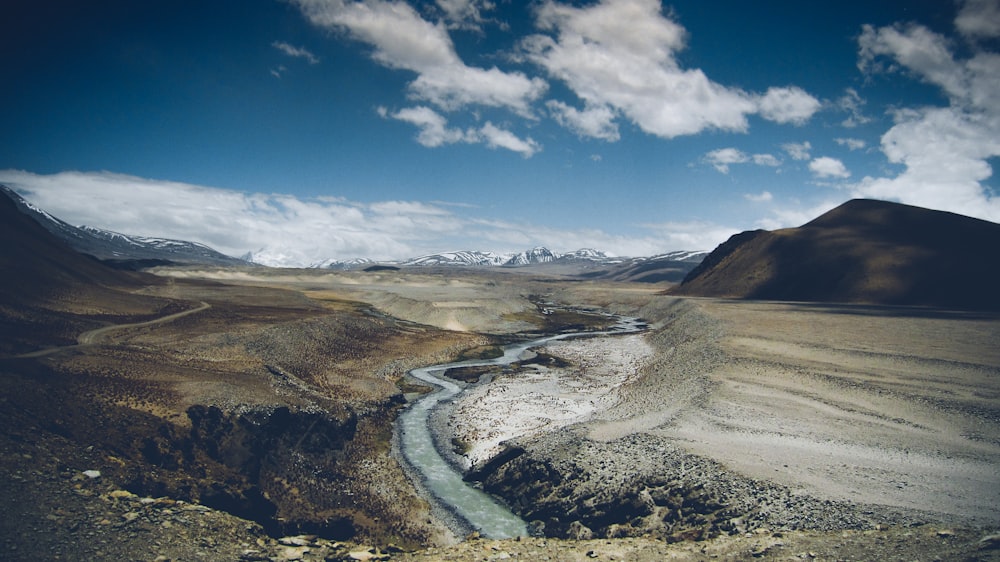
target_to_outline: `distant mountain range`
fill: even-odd
[[[572,276],[588,279],[595,279],[652,283],[661,282],[679,282],[709,253],[704,251],[677,251],[655,256],[634,258],[611,256],[599,250],[583,249],[566,253],[556,253],[544,247],[538,247],[524,252],[499,254],[491,252],[463,251],[433,254],[396,262],[374,262],[370,260],[353,260],[349,262],[327,261],[312,265],[313,267],[342,270],[400,267],[497,267],[516,268],[530,266],[532,271]]]
[[[374,267],[545,267],[551,272],[569,275],[580,275],[586,278],[644,282],[680,281],[708,252],[673,252],[654,257],[628,258],[612,256],[595,249],[582,249],[566,253],[556,253],[543,246],[522,252],[500,253],[470,250],[432,254],[404,260],[380,262],[365,258],[342,260],[330,259],[311,264],[311,268],[342,270],[356,270]],[[238,258],[225,255],[205,245],[181,240],[135,236],[87,226],[73,226],[28,202],[10,188],[0,185],[0,193],[11,199],[19,210],[77,251],[97,258],[119,269],[140,269],[162,265],[262,266],[282,267],[289,259],[280,252],[264,249],[257,252],[249,252]]]
[[[712,252],[670,293],[684,295],[794,301],[934,306],[973,310],[1000,310],[1000,265],[996,258],[1000,242],[1000,224],[950,213],[883,201],[858,199],[849,201],[800,227],[773,231],[757,230],[736,234]]]

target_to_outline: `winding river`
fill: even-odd
[[[413,403],[399,418],[400,449],[407,462],[422,476],[426,488],[444,508],[455,514],[484,537],[500,539],[527,535],[527,524],[491,496],[464,481],[461,472],[454,467],[438,452],[428,423],[430,414],[442,401],[454,399],[464,390],[464,386],[443,375],[450,368],[512,364],[527,350],[554,341],[578,337],[632,333],[644,330],[645,324],[637,319],[611,315],[618,321],[613,327],[605,331],[566,333],[513,344],[503,347],[503,356],[486,360],[471,360],[435,365],[412,370],[409,375],[438,387],[436,391],[423,396]]]

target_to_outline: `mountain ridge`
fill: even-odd
[[[0,184],[0,192],[13,202],[20,212],[35,220],[39,225],[80,253],[92,256],[117,267],[128,269],[147,265],[188,264],[209,265],[249,265],[242,260],[225,255],[204,244],[189,241],[125,234],[90,226],[73,226],[24,199],[15,190]]]
[[[680,295],[769,300],[904,305],[1000,310],[1000,294],[994,288],[1000,268],[991,258],[1000,244],[1000,224],[955,214],[885,201],[854,199],[796,228],[747,231],[735,235],[715,249],[670,293]]]
[[[304,265],[298,263],[297,256],[280,248],[265,247],[236,257],[226,255],[204,244],[182,240],[127,234],[90,226],[73,226],[29,202],[7,186],[0,185],[0,191],[15,203],[22,213],[35,219],[40,225],[80,253],[91,255],[117,268],[136,269],[166,265],[261,266],[278,268],[299,267],[348,271],[380,265],[404,267],[513,267],[551,265],[577,266],[588,270],[592,267],[619,268],[613,271],[586,271],[587,277],[597,277],[606,272],[609,279],[628,280],[630,275],[622,271],[633,271],[646,280],[664,280],[677,282],[707,251],[676,251],[648,257],[619,257],[594,248],[584,248],[560,254],[542,246],[518,252],[501,252],[468,250],[434,253],[406,259],[381,261],[362,257],[344,260],[331,258]],[[665,268],[670,272],[651,275],[650,270]]]

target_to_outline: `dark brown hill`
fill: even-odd
[[[145,274],[117,271],[88,256],[78,253],[22,212],[10,197],[0,193],[0,338],[0,355],[28,351],[43,345],[62,345],[75,342],[76,335],[86,328],[125,319],[137,319],[158,314],[179,304],[130,292],[141,286],[160,282],[157,278]]]
[[[847,202],[801,227],[771,231],[757,230],[736,234],[717,248],[671,292],[680,295],[797,301],[931,306],[972,310],[1000,310],[1000,261],[1000,224],[946,212],[882,201],[855,199]]]

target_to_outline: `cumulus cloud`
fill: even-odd
[[[478,30],[485,20],[483,13],[495,9],[495,3],[485,0],[437,0],[436,5],[443,12],[450,28]]]
[[[744,194],[744,198],[752,202],[769,202],[773,200],[773,196],[771,192],[765,190],[758,194]]]
[[[966,0],[955,20],[956,28],[965,36],[974,39],[987,39],[1000,37],[1000,3],[995,0]]]
[[[648,133],[666,138],[695,134],[705,130],[746,131],[748,127],[747,115],[756,113],[779,122],[802,123],[818,108],[818,102],[798,87],[773,88],[763,95],[755,95],[711,81],[700,69],[682,69],[675,55],[685,47],[687,32],[682,26],[663,15],[659,0],[607,0],[581,8],[546,0],[535,10],[538,29],[549,34],[537,34],[526,38],[521,44],[526,57],[546,70],[549,75],[566,83],[588,108],[612,108]],[[606,120],[598,131],[610,130]],[[565,120],[567,111],[559,113]],[[576,127],[578,133],[587,129]]]
[[[744,152],[734,148],[723,148],[709,152],[703,157],[703,161],[711,165],[718,171],[724,174],[728,174],[730,170],[729,166],[736,164],[753,163],[757,165],[775,167],[780,166],[781,162],[778,158],[770,154],[756,154],[750,155]]]
[[[773,87],[768,89],[765,95],[759,98],[758,104],[761,117],[779,123],[791,123],[797,125],[804,125],[821,106],[818,100],[800,88],[794,87],[777,88]]]
[[[302,47],[295,47],[286,42],[278,41],[274,41],[271,45],[275,48],[289,56],[296,58],[303,58],[311,64],[315,64],[319,63],[319,58],[315,56],[312,52]]]
[[[779,206],[771,209],[769,216],[760,219],[755,222],[755,227],[768,230],[774,230],[800,226],[831,210],[843,203],[844,199],[827,199],[817,204],[805,205],[798,203],[789,206]]]
[[[854,88],[847,88],[844,95],[837,100],[836,105],[841,111],[848,113],[848,116],[840,124],[846,128],[854,128],[869,123],[872,119],[863,113],[863,107],[866,102]]]
[[[618,126],[614,120],[616,116],[614,110],[605,105],[593,107],[588,107],[583,110],[579,110],[557,100],[550,100],[546,104],[553,116],[559,124],[573,131],[582,137],[596,138],[612,142],[619,140],[620,136]]]
[[[847,178],[851,175],[842,161],[831,157],[823,157],[814,158],[809,164],[810,171],[818,178]]]
[[[710,251],[736,233],[740,232],[740,229],[707,221],[696,220],[692,221],[671,221],[660,223],[642,225],[648,229],[654,231],[658,237],[665,241],[666,246],[675,249],[702,250]]]
[[[493,125],[491,122],[487,122],[483,127],[479,129],[479,133],[489,148],[502,148],[517,152],[526,158],[530,157],[540,150],[541,146],[531,138],[521,139],[511,132]]]
[[[446,110],[453,110],[471,105],[506,108],[526,116],[531,114],[531,104],[547,90],[547,83],[539,78],[531,78],[520,72],[505,72],[495,67],[485,69],[466,65],[459,57],[444,22],[435,23],[424,19],[414,8],[402,1],[375,0],[292,0],[313,25],[346,35],[373,47],[372,58],[386,67],[416,72],[417,76],[409,85],[411,97],[426,101]],[[460,11],[463,3],[451,3],[449,7]]]
[[[793,160],[808,160],[811,156],[810,152],[812,148],[811,143],[807,141],[800,143],[787,143],[782,145],[782,149],[786,151]]]
[[[706,154],[703,159],[706,163],[711,164],[718,171],[724,174],[728,174],[730,169],[729,166],[735,164],[745,163],[749,161],[749,157],[746,153],[734,148],[724,148],[714,150]]]
[[[864,149],[867,145],[866,141],[861,139],[853,138],[835,138],[834,141],[839,145],[847,147],[850,151],[860,150]]]
[[[448,127],[446,118],[429,107],[419,105],[418,107],[406,108],[390,114],[386,108],[378,108],[378,113],[384,117],[389,117],[415,125],[420,129],[417,139],[420,144],[429,147],[437,147],[448,144],[459,143],[475,144],[482,143],[491,148],[502,148],[516,152],[527,158],[541,150],[542,146],[531,138],[522,139],[510,131],[496,126],[489,122],[478,128],[470,128],[463,130],[459,128]]]
[[[751,157],[754,164],[762,166],[776,167],[781,165],[781,161],[776,157],[770,154],[763,153],[765,154],[755,154]]]
[[[421,106],[398,110],[390,116],[395,119],[410,123],[420,128],[417,138],[418,142],[424,146],[433,147],[459,142],[475,142],[477,137],[473,131],[464,131],[460,129],[447,127],[447,119],[429,107]]]
[[[895,177],[865,177],[852,187],[855,195],[898,200],[905,203],[955,212],[1000,222],[1000,199],[981,183],[993,174],[989,160],[1000,156],[1000,89],[1000,55],[974,44],[967,59],[955,56],[949,39],[921,25],[911,24],[877,28],[865,25],[859,38],[859,68],[866,73],[887,73],[902,72],[941,89],[948,98],[950,104],[940,107],[898,108],[893,114],[895,124],[881,137],[881,149],[890,163],[903,165],[903,171]],[[995,37],[997,33],[990,21],[997,4],[974,1],[965,3],[955,23],[959,31],[976,38]],[[982,24],[971,22],[971,15],[982,16]]]

